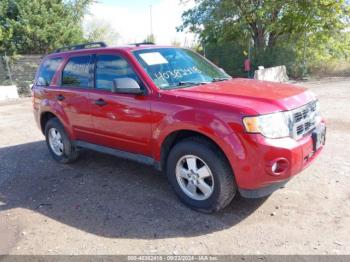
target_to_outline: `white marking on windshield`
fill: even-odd
[[[200,70],[195,66],[192,67],[175,69],[173,70],[169,70],[164,72],[160,72],[154,73],[154,76],[156,79],[163,80],[163,81],[170,78],[179,79],[185,76],[192,75],[192,74],[201,73],[201,70]]]
[[[164,64],[168,64],[168,62],[164,56],[158,52],[153,52],[151,53],[146,53],[140,54],[140,56],[149,66],[154,65]]]

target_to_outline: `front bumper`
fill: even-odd
[[[268,195],[288,182],[288,180],[299,173],[311,164],[317,157],[323,149],[324,143],[322,143],[315,152],[315,148],[311,132],[297,141],[291,138],[269,139],[259,134],[242,134],[242,139],[246,153],[244,159],[241,159],[234,169],[235,171],[235,176],[238,186],[240,192],[243,197],[262,197]],[[273,164],[281,160],[283,164],[283,168],[277,172],[272,172],[272,168]],[[325,126],[323,122],[319,124]]]
[[[283,187],[289,180],[288,178],[287,180],[271,184],[258,189],[245,189],[239,188],[239,192],[242,197],[247,198],[261,198],[267,196],[271,194],[275,191]]]

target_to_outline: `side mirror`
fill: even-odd
[[[134,79],[130,78],[120,78],[118,79],[114,79],[113,82],[112,90],[110,90],[114,93],[135,94],[143,94],[143,91],[142,91],[140,86]]]

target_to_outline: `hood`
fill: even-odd
[[[238,79],[211,83],[203,85],[172,90],[171,92],[177,96],[185,97],[209,101],[222,104],[230,105],[242,108],[248,108],[260,114],[289,110],[302,106],[311,101],[316,99],[312,93],[304,88],[289,84],[271,82],[248,79]]]

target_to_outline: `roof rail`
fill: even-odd
[[[142,42],[138,43],[132,43],[128,45],[134,45],[138,47],[138,46],[145,45],[155,45],[155,43],[151,42]]]
[[[82,44],[77,45],[67,46],[54,50],[53,53],[59,53],[63,51],[67,51],[76,50],[84,49],[98,47],[107,47],[107,45],[103,42],[92,42],[88,43]]]

